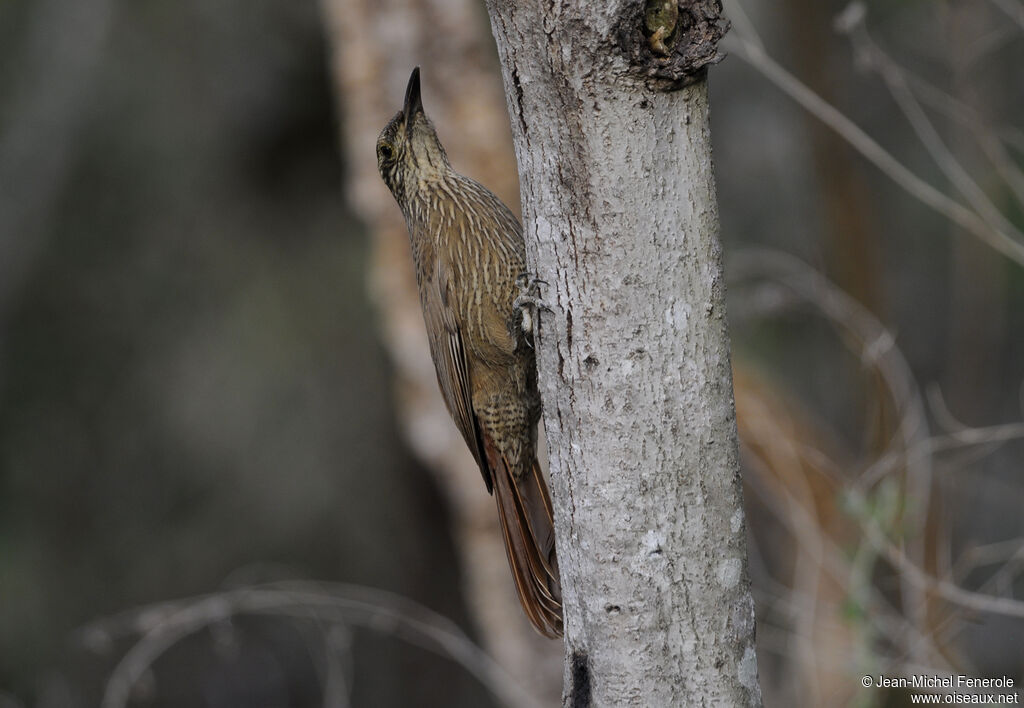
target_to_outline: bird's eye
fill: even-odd
[[[392,146],[385,143],[380,145],[379,152],[382,158],[386,160],[390,160],[394,155],[394,150]]]

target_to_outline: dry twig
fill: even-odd
[[[525,690],[510,679],[501,667],[483,652],[450,620],[410,600],[388,592],[344,584],[330,585],[292,582],[252,586],[133,610],[91,624],[81,630],[81,637],[89,644],[108,644],[114,637],[142,635],[121,659],[108,680],[102,704],[103,708],[122,708],[127,705],[134,687],[164,653],[187,636],[240,615],[258,615],[300,619],[315,619],[332,627],[361,626],[403,639],[453,660],[475,677],[506,706],[538,706],[538,702]],[[335,699],[346,690],[339,675],[326,672],[325,700]]]

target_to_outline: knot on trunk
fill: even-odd
[[[718,44],[730,26],[722,16],[721,0],[638,0],[626,8],[615,28],[616,42],[630,64],[656,90],[673,91],[700,81],[705,77],[707,66],[719,62],[724,56],[718,50]]]

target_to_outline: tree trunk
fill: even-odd
[[[754,647],[754,610],[749,587],[717,212],[711,163],[705,66],[715,60],[722,30],[717,0],[683,0],[679,5],[648,0],[649,10],[636,2],[584,0],[544,3],[487,0],[501,61],[521,181],[520,191],[530,265],[549,285],[544,295],[553,312],[542,312],[536,337],[565,605],[565,705],[761,705]]]

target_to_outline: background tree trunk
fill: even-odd
[[[537,341],[566,615],[565,705],[760,705],[754,642],[754,608],[749,588],[717,211],[710,155],[707,91],[701,67],[714,59],[720,32],[717,2],[688,2],[679,18],[657,15],[644,33],[644,9],[635,3],[580,1],[546,4],[487,2],[502,64],[521,179],[521,197],[530,265],[549,284],[545,295],[554,312],[543,314]],[[647,32],[661,35],[672,57],[654,57]],[[697,57],[689,71],[678,62]]]
[[[423,64],[424,104],[457,170],[484,183],[515,210],[518,202],[516,169],[496,61],[484,10],[472,0],[323,0],[328,38],[333,51],[332,68],[341,116],[343,152],[348,158],[346,192],[353,207],[369,227],[372,243],[369,282],[385,345],[394,368],[399,420],[411,449],[431,468],[450,506],[452,531],[460,553],[464,588],[485,648],[518,683],[548,705],[557,700],[560,690],[560,645],[537,635],[522,614],[508,568],[493,499],[486,494],[477,467],[442,402],[428,348],[413,272],[407,230],[399,210],[376,170],[375,146],[380,130],[400,107],[411,68]],[[399,38],[403,41],[382,41],[382,37]]]

